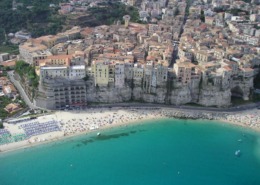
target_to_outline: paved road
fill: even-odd
[[[35,106],[30,100],[22,87],[18,81],[14,79],[14,71],[10,71],[9,70],[8,75],[11,81],[15,86],[19,92],[20,94],[20,95],[25,102],[28,106],[29,108],[34,109],[39,108]]]
[[[247,110],[253,109],[260,106],[260,102],[256,102],[258,103],[253,103],[239,106],[227,108],[220,108],[208,107],[190,106],[183,105],[179,106],[171,105],[158,104],[142,103],[123,103],[107,104],[91,105],[87,107],[90,108],[101,108],[101,107],[105,108],[116,107],[120,108],[129,107],[136,108],[140,107],[145,108],[169,108],[183,110],[197,110],[209,112],[232,112],[241,112]]]

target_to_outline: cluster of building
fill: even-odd
[[[59,9],[60,7],[59,13],[63,15],[74,13],[78,13],[87,12],[88,8],[99,7],[97,6],[102,6],[102,3],[107,1],[101,0],[69,0],[71,1],[60,3],[59,4]],[[118,0],[118,2],[121,2],[129,6],[134,6],[136,5],[138,1],[136,0]],[[54,7],[57,5],[51,4],[50,3],[50,7]],[[166,0],[162,0],[164,1],[164,4],[166,4]]]
[[[28,32],[25,30],[21,30],[19,31],[15,32],[17,33],[9,33],[8,36],[9,41],[13,44],[18,44],[22,43],[26,41],[32,37],[30,32]]]
[[[0,66],[12,68],[14,67],[17,59],[17,56],[15,55],[11,55],[8,53],[0,53]],[[2,72],[3,74],[3,70],[0,69],[0,77]]]
[[[59,5],[59,9],[60,7],[59,13],[63,15],[69,14],[73,12],[76,13],[80,13],[85,12],[90,8],[98,6],[99,3],[104,2],[104,0],[100,0],[96,1],[92,0],[70,0],[72,1],[61,3]]]
[[[259,55],[259,21],[251,17],[259,17],[259,7],[246,3],[250,10],[249,15],[243,15],[251,18],[246,21],[237,21],[231,13],[225,19],[226,12],[232,12],[233,6],[237,9],[238,1],[230,2],[228,8],[226,5],[227,1],[212,1],[211,3],[202,1],[194,1],[190,4],[185,1],[170,0],[166,2],[162,1],[141,1],[141,11],[146,11],[154,20],[147,24],[130,23],[131,17],[127,15],[123,17],[124,25],[119,21],[109,26],[105,25],[85,28],[75,27],[65,32],[54,35],[45,36],[27,41],[19,46],[20,58],[36,67],[36,71],[40,78],[40,84],[36,102],[39,106],[52,109],[58,109],[73,106],[85,106],[87,101],[98,102],[117,102],[134,100],[139,101],[159,103],[183,104],[192,102],[208,106],[226,106],[230,104],[231,95],[236,95],[248,100],[250,91],[253,87],[253,79],[258,70],[260,64]],[[244,35],[258,40],[254,42],[246,40],[238,40],[238,35]],[[153,10],[159,10],[158,14],[162,16],[161,21],[152,15]],[[222,4],[225,9],[222,13],[215,10]],[[249,32],[245,32],[242,25],[247,26]],[[127,4],[134,3],[127,0]],[[233,28],[239,32],[232,31]]]
[[[8,78],[0,75],[0,97],[2,97],[4,96],[11,99],[11,98],[15,98],[14,99],[19,96],[19,95],[16,89],[12,83],[10,82]],[[10,103],[3,109],[9,113],[13,113],[19,110],[21,110],[21,105],[18,103]],[[2,103],[1,101],[0,99],[0,103]]]
[[[174,1],[172,0],[168,1],[164,0],[152,1],[146,0],[142,0],[140,9],[139,10],[139,15],[141,20],[146,22],[157,23],[159,19],[171,23],[176,21],[174,20],[171,19],[182,19],[185,14],[185,12],[187,5],[186,1]]]
[[[10,98],[14,98],[14,97],[18,96],[18,93],[16,89],[9,79],[6,77],[2,76],[1,78],[0,76],[0,96],[6,96]]]
[[[260,6],[252,3],[246,3],[242,1],[227,1],[229,0],[207,2],[199,1],[194,1],[189,10],[189,15],[183,30],[178,48],[178,54],[180,58],[175,65],[176,68],[182,68],[184,72],[176,76],[183,82],[192,83],[192,79],[188,77],[193,73],[189,71],[195,69],[200,70],[203,78],[202,83],[210,84],[210,86],[203,86],[209,89],[214,89],[218,91],[230,89],[233,95],[240,95],[246,100],[249,98],[250,91],[253,87],[253,76],[258,73],[260,63],[259,52],[260,39],[259,35],[260,31],[259,26],[259,20],[256,19],[259,15]],[[181,61],[187,61],[187,66]],[[191,62],[198,64],[194,66]],[[202,16],[206,16],[204,21]],[[238,12],[238,15],[234,15]]]
[[[6,97],[11,100],[12,99],[16,99],[19,95],[18,91],[16,89],[11,81],[7,78],[6,71],[7,68],[12,68],[15,66],[16,60],[15,56],[8,53],[0,53],[0,97]],[[17,111],[22,109],[21,105],[18,103],[8,103],[3,109],[9,113],[13,113]],[[0,102],[1,105],[3,103],[1,99]],[[1,118],[0,121],[1,123]]]

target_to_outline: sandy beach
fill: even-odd
[[[53,132],[50,132],[28,138],[22,141],[0,145],[0,152],[5,152],[34,146],[39,144],[51,142],[70,137],[95,131],[100,133],[102,129],[121,126],[125,126],[136,123],[140,123],[140,121],[167,118],[195,119],[214,120],[251,128],[260,132],[260,110],[254,109],[246,111],[234,113],[229,113],[193,110],[194,111],[168,108],[129,108],[125,109],[117,108],[108,109],[107,107],[102,109],[90,109],[82,111],[72,111],[68,112],[64,111],[58,111],[50,115],[37,117],[37,122],[42,123],[55,120],[61,130]],[[20,127],[25,123],[11,124],[5,123],[5,129],[9,131],[11,134],[24,133],[23,129]]]

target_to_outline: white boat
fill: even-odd
[[[242,155],[241,154],[241,152],[242,151],[239,150],[235,151],[235,155],[238,156]]]
[[[97,136],[100,136],[102,134],[99,132],[98,131]]]

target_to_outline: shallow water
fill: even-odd
[[[84,184],[97,185],[149,185],[153,184],[160,185],[168,184],[189,185],[201,185],[205,184],[216,185],[260,185],[260,134],[244,128],[236,127],[229,125],[203,121],[164,119],[137,125],[112,129],[103,131],[99,137],[94,133],[66,140],[8,153],[4,154],[0,154],[0,185],[80,185]],[[235,150],[241,150],[241,157],[235,156]]]

